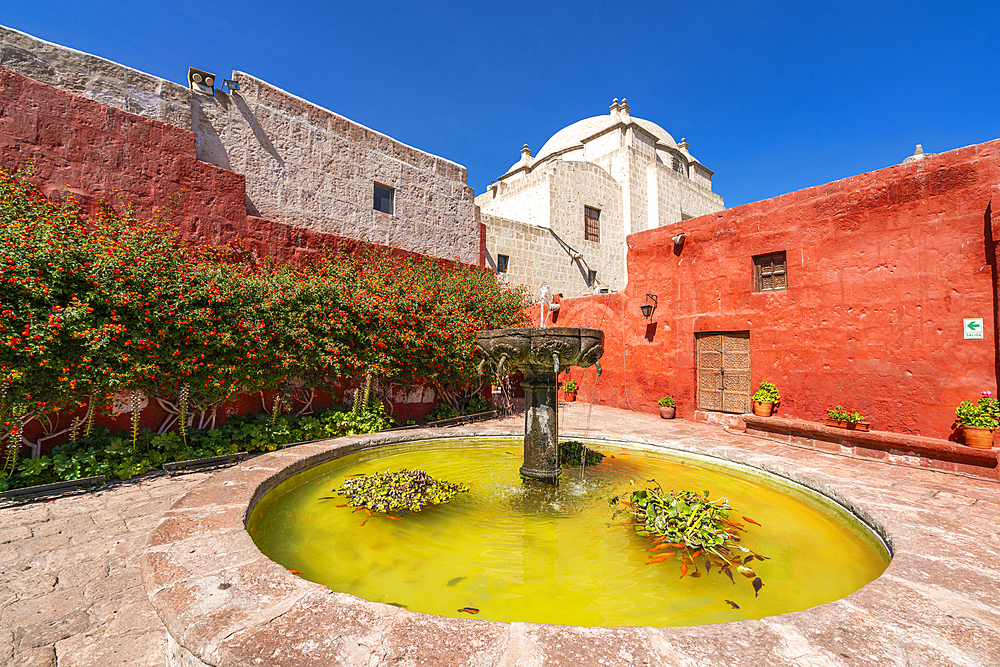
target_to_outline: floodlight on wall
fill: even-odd
[[[681,246],[685,243],[686,236],[683,232],[671,238],[675,246]]]
[[[221,87],[223,91],[233,92],[237,92],[241,89],[238,81],[230,79],[224,79]]]
[[[645,319],[650,319],[658,304],[657,295],[646,293],[646,303],[639,307]],[[651,300],[653,304],[649,304]]]
[[[188,80],[190,89],[208,95],[215,96],[215,91],[214,86],[215,76],[214,74],[193,68],[189,68]]]

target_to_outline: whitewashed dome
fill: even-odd
[[[569,149],[582,147],[584,140],[588,139],[619,123],[620,119],[609,114],[589,118],[579,121],[559,131],[549,139],[535,157],[536,162]],[[641,118],[631,117],[631,121],[656,138],[657,142],[673,148],[677,148],[677,144],[671,135],[655,123]]]
[[[533,158],[533,163],[537,164],[552,156],[561,154],[572,149],[582,148],[585,141],[622,122],[621,116],[617,114],[608,114],[583,119],[568,126],[559,131],[548,140]],[[664,129],[651,121],[635,117],[628,117],[631,122],[637,125],[655,138],[657,144],[670,148],[677,149],[678,145],[672,136]],[[518,161],[508,169],[507,174],[521,166],[522,162]]]

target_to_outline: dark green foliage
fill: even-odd
[[[559,461],[562,466],[580,466],[582,465],[591,466],[601,463],[605,455],[586,447],[579,441],[564,441],[559,444]]]
[[[422,470],[404,470],[358,476],[347,479],[337,493],[346,496],[352,506],[365,508],[373,512],[391,512],[402,510],[417,512],[426,506],[448,502],[458,494],[470,490],[463,484],[457,484],[436,480]]]
[[[146,428],[138,434],[134,448],[130,432],[113,433],[101,426],[95,426],[91,435],[54,449],[51,455],[22,460],[11,483],[4,486],[7,480],[0,477],[0,491],[105,474],[108,479],[128,479],[169,462],[222,455],[239,451],[256,452],[272,451],[290,443],[380,431],[389,427],[381,402],[377,401],[366,411],[356,414],[341,408],[332,408],[317,414],[304,416],[281,416],[273,420],[269,415],[230,417],[225,425],[213,429],[188,431],[186,440],[180,432],[154,433]]]
[[[708,490],[702,495],[695,491],[687,490],[665,492],[657,483],[657,487],[634,491],[623,497],[615,496],[608,501],[611,507],[620,507],[614,514],[627,513],[632,516],[637,534],[653,538],[651,551],[674,550],[654,556],[648,563],[657,563],[674,557],[681,562],[681,577],[687,575],[689,567],[693,567],[692,577],[702,576],[700,565],[709,574],[713,568],[733,580],[733,570],[754,581],[755,595],[764,584],[749,565],[754,561],[766,559],[740,544],[744,525],[730,520],[729,516],[732,509],[724,497],[711,502]],[[744,516],[747,522],[756,523]]]
[[[496,409],[491,400],[478,396],[473,396],[467,400],[460,415],[456,409],[448,403],[443,401],[435,405],[427,415],[426,421],[436,421],[454,418],[464,415],[469,415],[492,411]]]

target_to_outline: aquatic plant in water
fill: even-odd
[[[631,515],[637,535],[652,537],[651,551],[658,552],[647,564],[659,563],[674,557],[680,561],[682,579],[693,566],[692,577],[701,577],[701,566],[708,575],[713,568],[733,580],[733,569],[752,581],[756,596],[764,584],[750,565],[754,561],[767,559],[742,545],[739,533],[745,531],[744,524],[729,520],[731,509],[725,496],[709,501],[709,490],[700,495],[697,491],[686,490],[665,492],[655,480],[647,480],[656,483],[656,487],[634,491],[624,496],[613,496],[608,503],[615,509],[614,516],[624,513]],[[746,522],[757,524],[751,519],[743,517]]]
[[[570,440],[559,443],[559,461],[561,465],[570,466],[582,466],[580,465],[592,466],[601,463],[605,455],[589,448],[585,446],[580,441]]]
[[[346,497],[352,506],[382,513],[406,510],[417,512],[429,505],[441,504],[449,501],[460,493],[468,492],[469,488],[465,485],[436,480],[423,470],[409,470],[403,469],[396,472],[389,471],[367,475],[354,476],[347,479],[337,493]]]

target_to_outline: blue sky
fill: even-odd
[[[537,151],[554,132],[582,118],[607,113],[612,98],[628,98],[632,115],[658,123],[678,140],[687,137],[693,154],[715,173],[713,188],[731,207],[899,163],[921,142],[926,152],[940,152],[1000,137],[1000,51],[996,41],[1000,2],[896,2],[833,3],[758,1],[732,2],[463,2],[238,2],[205,0],[158,3],[33,1],[7,5],[0,13],[1,24],[184,84],[189,65],[225,76],[236,68],[409,144],[464,164],[477,194],[518,159],[522,143]]]

